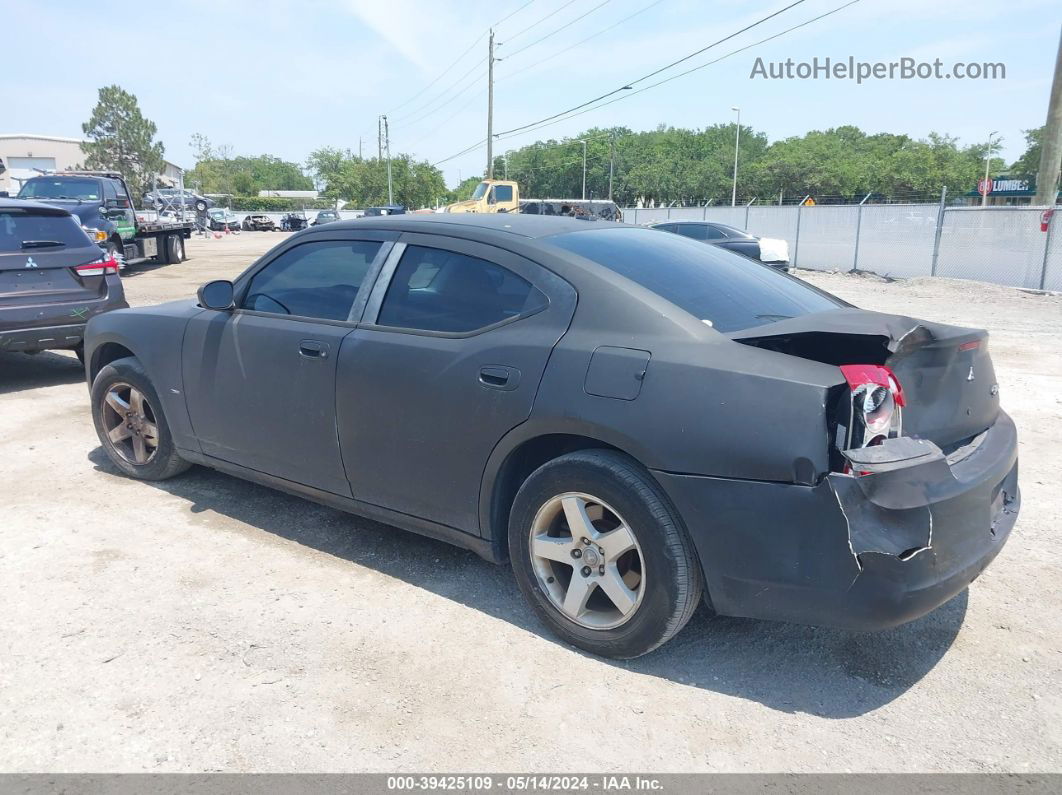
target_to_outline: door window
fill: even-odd
[[[713,234],[713,230],[705,224],[691,223],[675,224],[675,231],[684,236],[698,240],[715,239],[723,236],[719,234]]]
[[[347,320],[370,267],[382,244],[369,241],[320,241],[305,243],[285,251],[253,277],[242,302],[242,308],[261,312],[340,321]]]
[[[506,185],[496,185],[492,192],[492,199],[491,203],[504,202],[511,202],[513,199],[513,190],[512,186]]]
[[[408,246],[389,285],[379,313],[377,325],[440,332],[467,333],[544,308],[547,302],[545,295],[523,278],[492,262],[446,250],[419,246]]]

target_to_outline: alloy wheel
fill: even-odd
[[[102,421],[110,445],[124,460],[135,465],[146,465],[157,453],[159,442],[157,422],[152,408],[143,393],[129,384],[120,382],[109,386],[101,406]]]
[[[613,508],[598,498],[588,494],[571,492],[553,497],[539,509],[531,526],[529,548],[532,565],[541,588],[555,608],[570,620],[583,627],[597,630],[610,629],[624,624],[634,616],[645,592],[644,558],[633,530]]]

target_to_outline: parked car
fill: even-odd
[[[209,210],[207,215],[208,219],[209,228],[214,231],[238,231],[241,227],[241,223],[235,214],[230,210],[222,208],[214,208]]]
[[[1001,550],[1019,511],[1015,425],[1001,409],[985,332],[862,310],[786,274],[745,265],[737,258],[679,235],[609,222],[525,215],[431,215],[350,220],[296,234],[266,254],[235,280],[204,283],[195,299],[93,317],[86,340],[93,420],[106,454],[123,473],[146,480],[164,480],[197,463],[468,548],[493,561],[511,561],[520,589],[540,619],[563,639],[593,653],[626,658],[649,652],[679,631],[704,597],[721,614],[872,630],[911,621],[962,591]]]
[[[284,231],[298,231],[307,228],[309,222],[305,212],[298,211],[288,213],[283,216],[281,222],[281,229]]]
[[[273,220],[268,215],[258,214],[256,215],[249,215],[245,217],[242,223],[242,229],[245,231],[271,231],[275,230],[276,226]]]
[[[165,209],[175,208],[180,209],[193,209],[198,212],[202,213],[215,206],[215,202],[209,198],[190,191],[173,188],[160,188],[145,193],[143,197],[143,207],[152,208],[160,212]]]
[[[363,217],[377,217],[391,215],[405,214],[407,211],[405,207],[401,205],[382,205],[384,206],[370,207],[365,209]]]
[[[84,329],[89,318],[110,310],[127,307],[117,262],[111,254],[103,252],[82,228],[77,218],[64,209],[40,203],[0,198],[0,350],[34,353],[49,349],[73,349],[81,358]]]
[[[692,220],[690,221],[670,221],[652,224],[653,228],[675,233],[697,240],[703,241],[741,254],[749,258],[783,270],[788,269],[790,259],[787,240],[757,237],[737,228],[720,223]]]
[[[340,220],[340,217],[337,211],[333,210],[321,210],[317,215],[315,219],[311,225],[316,226],[334,222]]]

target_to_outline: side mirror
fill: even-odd
[[[200,306],[206,309],[221,311],[229,310],[234,308],[234,285],[228,280],[215,280],[206,283],[199,288],[197,292],[198,302]]]

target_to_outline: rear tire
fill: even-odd
[[[564,641],[597,655],[625,659],[647,654],[671,638],[687,623],[698,605],[703,588],[700,564],[683,523],[664,492],[643,467],[628,456],[612,450],[587,450],[566,455],[542,465],[524,482],[515,499],[509,521],[509,551],[517,582],[524,596],[540,619]]]
[[[103,448],[114,465],[129,477],[145,480],[162,480],[170,478],[188,469],[192,465],[178,455],[158,394],[136,357],[127,357],[112,362],[100,370],[93,382],[90,395],[94,426]]]
[[[165,236],[163,243],[164,249],[161,253],[160,259],[163,264],[175,264],[183,262],[185,259],[184,244],[183,239],[178,233]]]

